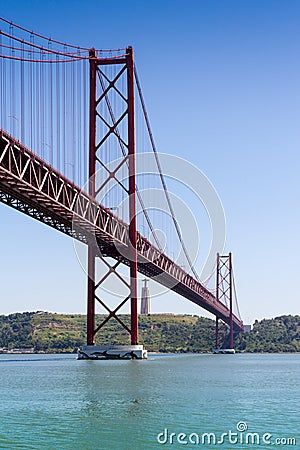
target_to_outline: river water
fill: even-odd
[[[0,448],[11,449],[117,449],[202,448],[242,449],[267,448],[300,448],[300,354],[265,354],[207,355],[185,354],[181,355],[151,355],[147,361],[77,361],[75,355],[0,355]]]

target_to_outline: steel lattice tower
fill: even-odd
[[[219,252],[217,255],[216,282],[216,297],[217,301],[221,301],[227,305],[229,302],[229,314],[230,344],[229,348],[232,349],[234,348],[233,337],[233,296],[232,287],[233,283],[232,274],[232,256],[230,252],[229,255],[219,255]],[[216,337],[215,348],[218,349],[219,345],[218,339],[219,325],[219,318],[220,317],[216,316]]]
[[[114,179],[117,173],[102,161],[101,151],[111,136],[116,137],[123,151],[123,158],[119,166],[125,165],[128,171],[128,189],[124,188],[128,196],[129,206],[129,225],[128,248],[130,279],[130,284],[115,270],[121,263],[121,259],[112,265],[103,257],[107,255],[100,256],[108,269],[108,274],[96,281],[95,261],[99,256],[98,249],[91,244],[88,248],[88,279],[87,302],[87,345],[94,345],[95,335],[110,318],[114,318],[130,333],[132,346],[138,343],[137,280],[137,236],[136,213],[136,170],[135,147],[135,123],[134,100],[134,53],[132,48],[128,47],[124,56],[116,58],[98,58],[94,49],[90,50],[90,102],[89,147],[89,193],[92,198],[96,197],[105,184],[98,185],[96,173],[99,162],[107,171],[107,180]],[[110,309],[97,294],[97,290],[110,274],[115,274],[129,289],[129,294],[114,310]],[[115,314],[130,298],[131,306],[131,324],[130,328]],[[101,324],[96,327],[95,322],[95,307],[96,299],[108,312],[108,316]],[[125,102],[126,107],[123,113],[117,117],[110,102],[110,93]],[[116,66],[116,73],[110,80],[103,71],[104,66]],[[121,92],[117,82],[124,74],[127,80],[125,92]],[[107,124],[107,132],[104,136],[99,134],[98,127],[99,120]],[[110,120],[109,125],[99,105],[106,107]],[[99,82],[104,79],[108,82],[105,88]],[[124,133],[124,124],[126,129]]]

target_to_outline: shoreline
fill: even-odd
[[[21,351],[11,349],[13,350],[0,350],[0,356],[3,355],[58,355],[76,355],[78,351],[51,351],[47,352],[43,351]],[[213,351],[209,352],[210,351],[198,352],[187,352],[183,351],[173,352],[164,352],[148,351],[148,355],[178,355],[182,354],[191,355],[209,355],[214,354]],[[235,354],[256,354],[254,355],[263,354],[300,354],[300,352],[296,351],[286,351],[260,352],[256,352],[236,351]]]

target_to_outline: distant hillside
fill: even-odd
[[[86,316],[74,314],[59,314],[43,312],[28,312],[13,314],[6,316],[0,316],[0,349],[32,349],[37,352],[74,352],[79,347],[85,344],[86,328]],[[149,316],[139,316],[139,342],[145,345],[148,351],[163,352],[209,352],[214,349],[215,329],[215,324],[213,320],[202,317],[187,315],[157,314]],[[256,321],[251,332],[240,335],[235,342],[235,350],[250,352],[295,352],[300,351],[300,316],[284,316],[269,320]],[[96,344],[129,344],[128,333],[114,320],[108,322],[96,339]],[[222,325],[220,331],[220,342],[225,341],[226,331],[226,326]],[[122,320],[129,325],[130,315],[123,315]],[[96,322],[100,322],[103,317],[99,315]]]
[[[282,316],[271,319],[265,319],[261,321],[255,321],[253,328],[250,333],[241,334],[239,338],[236,341],[236,346],[240,351],[253,352],[300,352],[300,316],[298,315],[294,316],[289,315],[285,316]]]

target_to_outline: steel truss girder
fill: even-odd
[[[129,255],[125,254],[128,247],[128,225],[117,217],[109,210],[96,201],[52,167],[5,132],[0,130],[0,201],[78,240],[86,243],[96,241],[102,255],[111,257],[127,265],[129,264]],[[198,281],[181,268],[143,236],[137,233],[138,271],[146,276],[153,277],[159,275],[157,281],[215,315],[229,325],[229,309],[224,305]],[[244,324],[233,314],[234,329],[238,331],[242,330]]]

